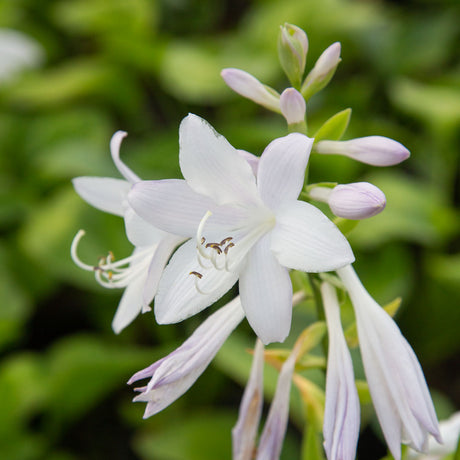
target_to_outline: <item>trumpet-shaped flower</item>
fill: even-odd
[[[365,372],[374,406],[386,441],[391,452],[396,460],[401,458],[400,447],[401,443],[407,444],[414,449],[420,451],[426,450],[429,434],[433,435],[440,443],[441,441],[436,415],[421,367],[412,349],[393,320],[375,301],[364,288],[351,265],[337,271],[349,293],[355,312],[360,348]]]
[[[239,297],[237,297],[206,319],[182,345],[171,353],[145,369],[138,372],[128,381],[128,385],[145,378],[151,378],[146,386],[136,389],[140,394],[133,400],[147,403],[144,418],[150,417],[164,409],[186,392],[204,371],[230,334],[242,320],[244,316]]]
[[[95,266],[89,265],[81,261],[77,254],[77,247],[85,232],[79,231],[72,244],[71,253],[74,262],[83,269],[94,272],[97,281],[103,286],[109,288],[125,288],[112,323],[113,330],[118,333],[133,321],[141,311],[145,312],[150,310],[149,305],[155,296],[162,271],[175,247],[185,239],[164,232],[154,227],[137,216],[127,201],[127,195],[132,185],[140,180],[138,176],[127,167],[121,160],[119,156],[119,151],[122,139],[126,136],[126,132],[118,131],[113,136],[110,145],[112,159],[124,179],[93,177],[79,177],[72,180],[74,188],[83,199],[96,208],[106,212],[124,217],[127,237],[135,247],[132,256],[116,261],[111,253]]]
[[[219,135],[203,119],[190,114],[182,123],[180,129],[180,164],[185,180],[147,181],[135,184],[128,196],[131,205],[140,216],[162,230],[193,239],[181,246],[172,258],[161,279],[155,304],[155,315],[159,323],[171,323],[180,321],[200,311],[222,296],[238,280],[242,305],[249,323],[264,343],[284,340],[290,329],[292,309],[292,287],[288,272],[290,268],[311,272],[324,272],[349,264],[354,258],[348,242],[333,223],[313,205],[296,200],[303,186],[304,174],[313,140],[297,132],[275,140],[267,146],[259,161],[257,179],[249,165],[228,142],[224,137]]]
[[[328,328],[329,342],[326,383],[326,399],[323,431],[324,435],[324,445],[328,460],[354,460],[359,433],[360,413],[360,408],[358,395],[354,380],[353,366],[341,325],[340,316],[340,309],[335,290],[333,286],[324,282],[321,286],[322,297]]]
[[[255,442],[263,405],[263,378],[264,356],[264,348],[261,341],[257,338],[254,354],[253,362],[249,379],[244,392],[240,407],[238,420],[232,432],[233,460],[252,460],[253,454],[255,447]]]

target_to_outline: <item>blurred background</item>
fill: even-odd
[[[240,67],[281,91],[288,84],[278,64],[276,44],[279,26],[286,21],[304,28],[310,39],[307,69],[331,42],[341,41],[343,59],[331,84],[309,102],[308,117],[313,131],[337,111],[352,107],[353,114],[345,139],[377,134],[394,138],[409,148],[413,156],[401,166],[378,169],[334,156],[311,159],[311,181],[371,181],[385,191],[388,206],[383,214],[361,223],[349,237],[357,258],[356,269],[372,295],[383,305],[401,295],[404,301],[396,319],[421,361],[441,419],[460,407],[460,216],[459,212],[460,90],[460,3],[455,0],[360,1],[344,0],[0,0],[0,388],[0,458],[8,460],[77,460],[81,459],[144,460],[211,460],[231,458],[230,436],[251,359],[245,348],[253,346],[253,335],[244,324],[232,336],[207,371],[184,397],[155,417],[142,421],[144,403],[131,404],[133,390],[125,384],[130,376],[178,346],[211,310],[175,326],[156,326],[153,314],[143,315],[117,337],[109,327],[122,291],[100,288],[90,274],[75,267],[68,254],[72,238],[81,227],[88,231],[80,250],[82,259],[91,264],[111,249],[119,259],[131,253],[121,219],[94,210],[74,193],[70,179],[82,175],[119,177],[109,155],[109,139],[118,128],[130,133],[121,150],[124,161],[144,179],[180,177],[178,162],[178,124],[189,111],[204,117],[235,146],[259,154],[270,140],[286,133],[285,120],[230,92],[218,74],[223,67]],[[357,455],[364,460],[381,458],[385,453],[370,405],[364,408],[364,426]],[[302,415],[296,411],[283,452],[283,459],[300,459]],[[7,69],[18,39],[12,29],[29,36],[23,71]],[[276,373],[268,373],[272,391]]]

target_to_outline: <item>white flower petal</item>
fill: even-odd
[[[350,246],[348,242],[338,229],[323,213],[313,206],[305,202],[295,201],[286,204],[278,209],[276,217],[277,223],[271,234],[271,248],[278,260],[283,266],[308,272],[326,272],[342,267],[355,260]]]
[[[289,275],[288,270],[280,265],[269,249],[270,242],[269,235],[265,235],[252,248],[248,255],[246,264],[240,277],[239,286],[241,301],[249,323],[263,343],[280,342],[284,341],[290,330],[292,313],[292,286]]]
[[[112,328],[117,335],[119,333],[135,319],[142,310],[143,302],[143,291],[147,273],[145,273],[131,281],[127,286],[123,294],[112,322]]]
[[[161,240],[170,234],[158,229],[137,215],[132,208],[128,208],[124,215],[126,233],[129,240],[134,246],[153,246],[158,244]]]
[[[116,215],[123,216],[126,205],[126,198],[131,186],[129,182],[121,179],[94,177],[77,177],[72,180],[73,185],[77,193],[87,202],[97,209]]]
[[[257,338],[250,376],[246,386],[240,407],[238,420],[232,431],[233,460],[251,460],[253,457],[253,452],[263,404],[263,379],[264,357],[264,348],[261,341]]]
[[[152,258],[148,271],[147,277],[144,285],[143,296],[143,312],[149,311],[150,309],[149,305],[152,301],[157,292],[160,279],[168,260],[176,247],[184,241],[183,238],[170,235],[162,239],[162,240],[158,245]]]
[[[212,198],[218,204],[223,204],[236,202],[253,204],[260,202],[257,192],[255,177],[250,166],[238,153],[223,136],[219,134],[203,119],[190,113],[182,122],[180,126],[180,151],[179,158],[182,173],[188,184],[196,192]]]
[[[197,313],[213,303],[217,300],[234,285],[238,278],[238,272],[228,272],[224,270],[217,270],[207,261],[211,268],[202,268],[198,262],[197,257],[196,241],[193,239],[183,244],[175,253],[163,273],[156,298],[154,310],[157,322],[161,324],[167,324],[181,321]],[[201,280],[190,272],[196,272],[202,275]],[[197,285],[202,292],[198,292]]]
[[[283,203],[297,199],[303,186],[305,171],[308,161],[311,148],[313,144],[313,140],[302,134],[296,133],[292,133],[287,136],[274,140],[267,146],[260,159],[258,169],[257,183],[260,195],[265,204],[274,210]]]
[[[122,176],[129,182],[133,184],[141,180],[134,172],[121,161],[119,152],[122,141],[127,135],[127,133],[123,131],[117,131],[112,137],[110,143],[110,147],[111,155],[115,165]]]
[[[325,448],[328,460],[355,460],[356,450],[359,433],[360,409],[358,395],[354,380],[353,366],[342,329],[340,318],[340,309],[335,289],[327,283],[321,284],[321,290],[328,328],[329,342],[328,361],[326,381],[326,399],[323,431]]]

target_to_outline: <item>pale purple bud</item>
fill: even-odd
[[[301,92],[305,97],[307,99],[317,92],[324,88],[329,82],[334,74],[337,67],[341,60],[340,56],[341,50],[341,45],[339,42],[335,42],[326,49],[317,60],[314,67],[307,76],[302,86]]]
[[[369,136],[345,141],[331,141],[327,140],[318,142],[315,146],[315,152],[323,154],[338,154],[343,155],[364,163],[376,166],[388,166],[395,165],[407,159],[410,155],[410,151],[400,143],[394,140],[380,136]]]
[[[386,199],[384,193],[377,187],[367,182],[361,182],[357,183],[337,185],[331,192],[328,201],[331,211],[337,216],[348,219],[357,220],[368,218],[380,213],[386,207]]]
[[[288,125],[304,122],[305,119],[306,107],[305,99],[300,92],[293,88],[288,88],[283,91],[280,97],[280,105],[281,111],[283,115],[287,121]]]
[[[185,342],[178,348],[165,357],[154,363],[147,368],[136,373],[127,383],[130,384],[144,378],[152,378],[146,386],[136,389],[140,394],[134,398],[134,401],[147,402],[144,419],[159,412],[168,406],[187,391],[204,371],[230,334],[242,320],[244,316],[239,297],[237,297],[205,320]]]
[[[250,74],[239,69],[231,68],[222,69],[221,75],[225,82],[232,90],[245,97],[269,109],[279,113],[280,112],[279,95],[276,91],[270,88],[270,89]]]

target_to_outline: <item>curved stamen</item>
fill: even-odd
[[[85,234],[85,231],[81,229],[77,233],[74,238],[72,242],[70,252],[71,250],[71,257],[75,264],[81,268],[87,271],[94,271],[95,267],[87,264],[81,261],[77,254],[77,247],[80,241]]]
[[[212,212],[208,210],[204,216],[201,220],[199,225],[197,231],[196,235],[197,249],[200,255],[206,259],[210,259],[210,257],[206,252],[203,247],[203,243],[206,241],[202,235],[203,229],[205,224],[208,219],[212,214]]]

